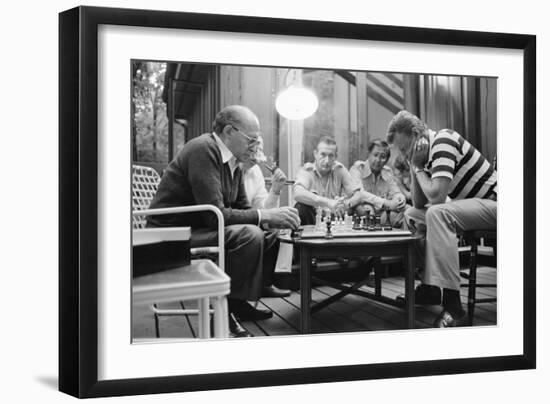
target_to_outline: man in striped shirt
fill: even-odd
[[[466,316],[460,301],[460,282],[457,232],[478,229],[495,229],[497,209],[497,173],[479,151],[455,131],[446,129],[435,132],[431,130],[417,117],[406,111],[400,111],[391,121],[388,128],[388,142],[396,147],[410,163],[412,181],[411,186],[413,206],[405,212],[405,219],[411,230],[420,236],[420,259],[424,261],[423,282],[415,291],[415,301],[419,304],[442,304],[443,310],[433,324],[437,327],[444,327],[464,325],[466,321]],[[441,287],[444,294],[441,300]]]

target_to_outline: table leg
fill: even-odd
[[[405,308],[407,319],[407,328],[413,329],[415,326],[414,289],[415,255],[413,243],[410,243],[407,249],[406,258],[406,270],[405,283],[406,281],[405,289],[406,299]]]
[[[374,270],[375,284],[375,296],[379,298],[382,296],[382,270],[381,257],[378,256],[373,258],[374,267],[373,272]]]
[[[301,321],[300,325],[302,334],[307,334],[311,332],[311,313],[310,309],[311,299],[311,254],[308,248],[304,246],[300,246],[300,281],[301,303]]]

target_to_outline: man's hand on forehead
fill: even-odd
[[[414,167],[421,168],[425,167],[428,161],[429,145],[428,139],[424,137],[420,137],[415,141],[413,149],[413,153],[411,159],[411,163]]]
[[[422,148],[422,147],[429,146],[429,142],[427,138],[423,136],[422,136],[418,138],[415,143],[415,149],[418,150]]]

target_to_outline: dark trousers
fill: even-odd
[[[230,292],[229,298],[241,300],[257,301],[261,296],[262,287],[271,285],[273,281],[273,275],[277,258],[279,243],[276,232],[266,232],[255,225],[230,225],[225,227],[225,272],[231,277]],[[211,246],[217,244],[217,231],[206,229],[193,229],[191,237],[191,247]]]
[[[315,224],[315,220],[316,212],[314,207],[312,206],[297,202],[294,207],[298,210],[298,214],[300,218],[301,224],[302,225],[311,225]]]

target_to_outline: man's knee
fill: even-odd
[[[239,245],[246,244],[256,244],[260,246],[264,243],[264,231],[259,227],[255,225],[243,224],[245,225],[234,225],[226,226],[226,242],[230,247],[235,247]]]
[[[407,207],[404,212],[404,215],[407,220],[411,218],[416,218],[422,216],[424,213],[424,211],[420,209],[410,206],[407,205]]]
[[[442,223],[448,221],[449,213],[446,204],[437,204],[429,207],[426,212],[426,224],[428,227]]]
[[[420,209],[413,207],[408,207],[403,213],[405,225],[408,229],[415,233],[418,232],[425,232],[425,218],[426,210]]]

